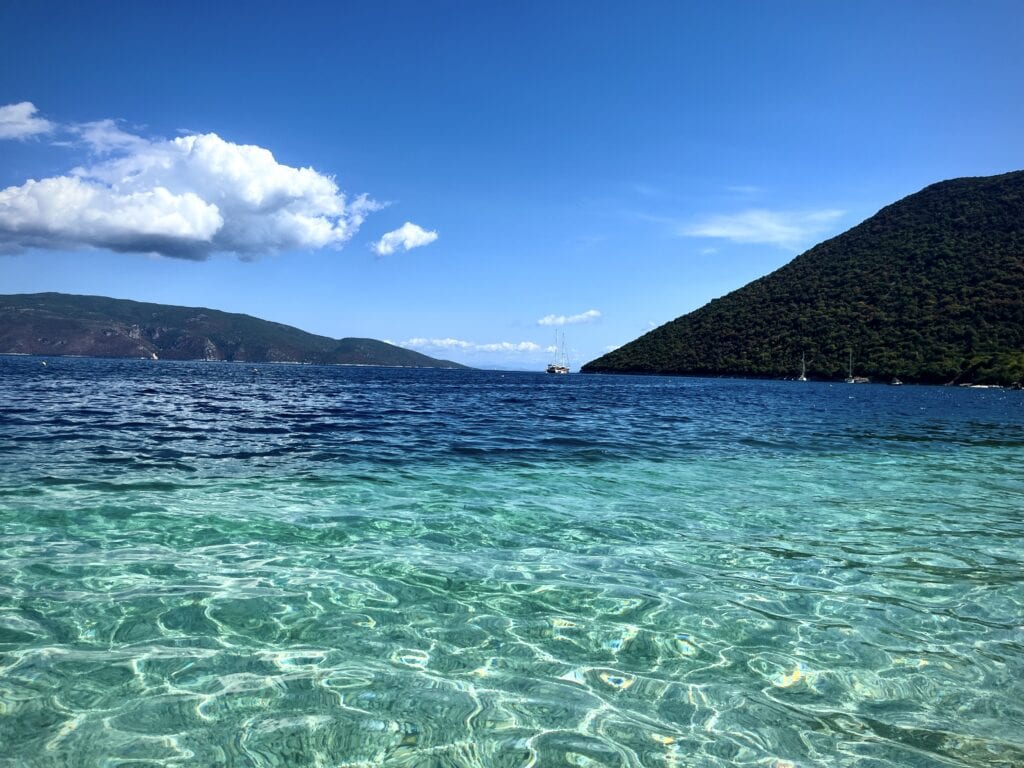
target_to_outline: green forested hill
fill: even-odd
[[[339,340],[307,333],[296,328],[242,314],[90,296],[42,293],[0,296],[0,353],[110,357],[141,357],[184,360],[227,360],[253,362],[287,362],[419,367],[466,368],[458,363],[434,358],[373,339],[347,338]]]
[[[806,353],[809,377],[843,378],[852,350],[855,374],[885,380],[894,376],[916,382],[1007,382],[1024,379],[1024,171],[991,177],[963,178],[936,183],[887,207],[854,228],[807,251],[782,268],[665,325],[582,367],[584,372],[627,372],[664,374],[792,377],[799,374],[801,355]]]

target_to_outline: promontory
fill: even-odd
[[[0,354],[69,355],[99,357],[262,362],[418,367],[467,368],[459,363],[434,358],[368,337],[334,339],[243,314],[100,297],[54,293],[0,295]]]
[[[852,373],[875,380],[932,383],[1008,383],[1024,379],[1024,170],[990,177],[961,178],[939,182],[886,207],[857,226],[806,251],[781,268],[664,325],[583,366],[583,373],[628,373],[796,378],[804,361],[808,378],[841,379]]]

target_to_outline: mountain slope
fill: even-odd
[[[371,339],[347,338],[337,340],[308,333],[296,328],[242,314],[98,297],[53,293],[0,295],[0,353],[19,353],[45,355],[78,355],[102,357],[143,357],[184,360],[228,360],[252,362],[287,362],[424,367],[466,368],[458,363],[435,359],[413,351]]]
[[[954,381],[1003,382],[1024,379],[1024,171],[995,176],[955,179],[934,184],[887,207],[849,231],[812,248],[778,270],[665,325],[583,366],[583,372],[624,372],[665,374],[788,377],[799,375],[802,353],[808,357],[808,376],[833,379],[844,377],[852,351],[855,373],[881,379],[897,376],[906,381],[945,383]]]

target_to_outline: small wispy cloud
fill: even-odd
[[[144,151],[148,142],[145,138],[123,131],[114,119],[107,119],[98,121],[84,123],[69,127],[71,131],[79,136],[90,148],[94,153],[103,154],[118,151]]]
[[[709,216],[681,229],[680,234],[691,237],[721,238],[739,243],[756,243],[771,244],[786,248],[799,248],[828,230],[845,212],[841,210],[831,209],[804,211],[773,211],[761,209],[752,209],[734,214],[719,214]]]
[[[36,116],[37,110],[33,103],[28,101],[0,107],[0,139],[22,139],[51,132],[55,129],[55,124],[48,120]]]
[[[752,196],[757,194],[761,191],[759,187],[752,185],[732,185],[726,187],[726,190],[737,195],[748,196]]]
[[[562,315],[550,314],[536,321],[538,325],[545,326],[559,326],[570,325],[593,322],[597,320],[602,316],[601,312],[595,309],[591,309],[584,312],[573,315]]]
[[[399,342],[399,346],[417,349],[446,350],[455,350],[467,352],[478,352],[525,353],[541,351],[541,346],[531,341],[480,343],[452,338],[422,338],[418,337]]]
[[[438,239],[438,233],[434,231],[428,231],[411,222],[406,222],[402,227],[387,233],[378,241],[372,244],[372,248],[378,255],[383,256],[392,254],[399,249],[406,251],[429,244]]]

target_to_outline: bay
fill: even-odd
[[[954,388],[430,370],[0,357],[0,766],[810,766],[1018,766],[1024,758],[1024,392]]]

